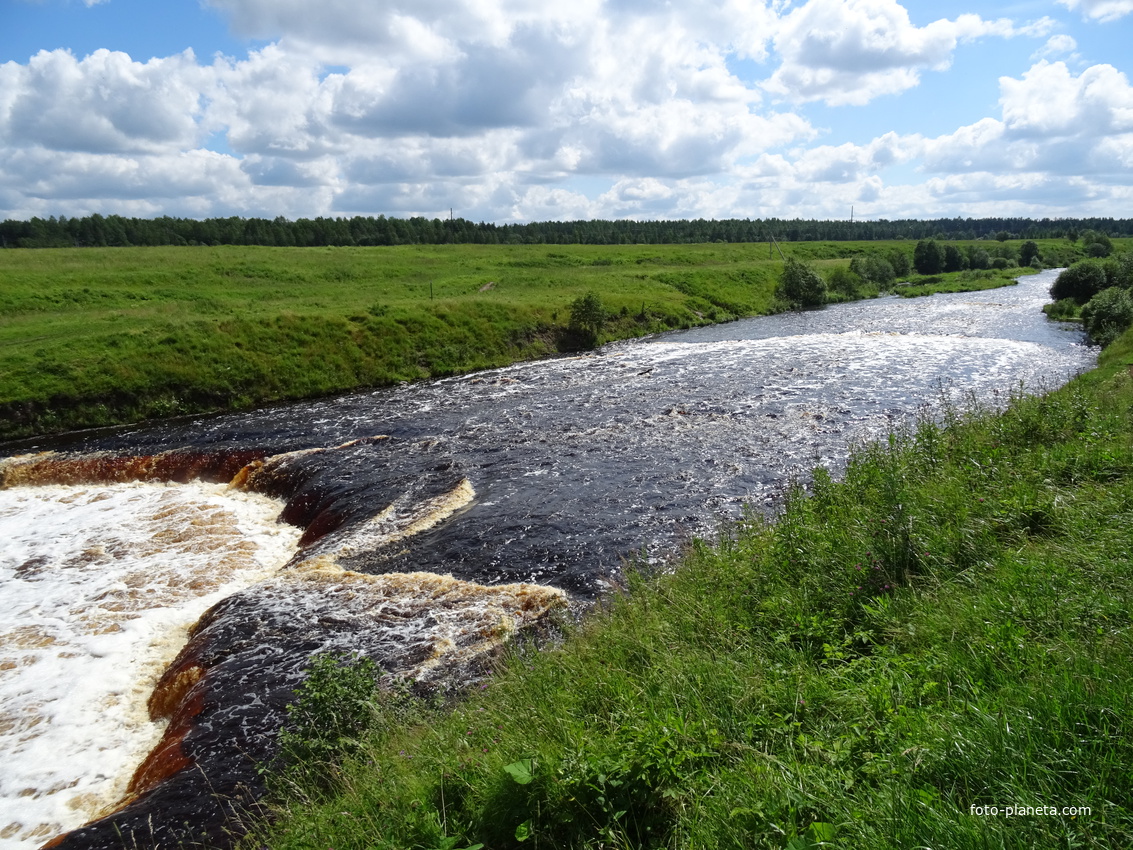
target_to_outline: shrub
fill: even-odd
[[[972,269],[983,270],[990,268],[991,258],[987,251],[980,247],[976,246],[970,246],[967,251],[969,266]]]
[[[1092,340],[1103,347],[1112,342],[1133,324],[1133,299],[1128,290],[1118,287],[1110,287],[1103,290],[1094,296],[1083,308],[1081,314],[1084,327]]]
[[[1106,287],[1107,280],[1104,267],[1100,262],[1087,260],[1078,262],[1060,274],[1050,289],[1050,296],[1056,300],[1072,297],[1078,304],[1084,304]]]
[[[593,293],[589,293],[574,300],[570,307],[570,326],[572,330],[595,337],[599,332],[606,319],[606,313],[599,297]]]
[[[913,265],[918,273],[924,275],[932,275],[941,273],[944,269],[944,250],[932,239],[919,241],[914,249]]]
[[[895,276],[904,276],[909,274],[912,268],[908,255],[900,249],[894,248],[889,253],[886,258],[893,269]]]
[[[858,298],[864,282],[860,274],[854,272],[852,262],[849,268],[842,266],[835,267],[829,274],[827,281],[828,289],[849,298]]]
[[[1071,298],[1065,298],[1044,306],[1043,311],[1050,319],[1060,321],[1066,321],[1079,318],[1079,305]]]
[[[827,288],[825,281],[812,267],[793,258],[787,258],[777,292],[778,296],[789,303],[795,309],[822,305],[826,300]]]
[[[1112,253],[1113,247],[1111,239],[1104,233],[1089,230],[1082,234],[1081,239],[1086,252],[1089,257],[1096,258],[1102,258],[1107,257]]]
[[[1029,240],[1024,242],[1020,248],[1020,257],[1019,261],[1021,265],[1029,266],[1042,260],[1042,256],[1037,243],[1032,240]]]
[[[954,272],[961,271],[968,268],[968,259],[960,249],[953,245],[948,245],[944,247],[944,260],[943,271],[948,272]]]
[[[1125,288],[1133,287],[1133,254],[1126,253],[1107,258],[1102,264],[1106,277],[1106,287],[1119,286]]]
[[[884,288],[892,284],[895,280],[898,273],[890,261],[876,255],[867,255],[853,258],[849,269],[863,280],[868,281]],[[906,271],[903,273],[907,273],[907,259],[905,259]]]

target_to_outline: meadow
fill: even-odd
[[[163,247],[0,250],[0,439],[219,410],[233,410],[471,371],[554,354],[590,343],[569,329],[571,303],[588,293],[598,294],[607,315],[598,339],[604,341],[785,310],[774,294],[783,261],[764,243],[629,246],[455,245],[357,248]],[[898,249],[912,254],[912,242],[815,242],[783,244],[783,251],[826,272],[860,254]],[[967,289],[1004,285],[1004,277],[959,279],[962,274],[938,276],[929,287],[906,287],[906,294],[935,291],[943,285]]]

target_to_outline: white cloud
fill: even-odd
[[[897,0],[671,0],[582,0],[568,5],[529,0],[206,0],[241,34],[271,41],[241,57],[217,57],[202,65],[191,52],[143,63],[104,49],[80,60],[66,51],[42,52],[25,64],[0,64],[0,217],[101,212],[198,215],[440,214],[452,207],[465,216],[501,221],[603,217],[845,216],[851,203],[890,217],[971,211],[977,203],[964,180],[1005,199],[1013,189],[1037,205],[1045,188],[1074,174],[1099,205],[1112,201],[1131,179],[1133,98],[1127,78],[1111,65],[1096,65],[1076,75],[1061,62],[1038,61],[1020,77],[1002,79],[999,112],[934,139],[878,131],[870,142],[820,144],[802,106],[769,105],[768,92],[793,103],[862,104],[916,87],[923,72],[948,69],[959,44],[982,38],[1047,37],[1053,29],[1049,18],[1027,25],[968,14],[915,27]],[[1078,47],[1068,35],[1054,35],[1035,58],[1065,57]],[[918,185],[901,185],[918,166],[931,175]]]
[[[1081,8],[1084,18],[1105,22],[1117,20],[1133,12],[1133,0],[1058,0],[1059,4],[1071,10]]]
[[[822,100],[831,105],[861,105],[886,94],[896,94],[918,85],[922,69],[945,70],[958,43],[988,36],[1003,37],[1046,34],[1053,22],[1045,19],[1022,29],[1007,20],[986,21],[974,14],[961,15],[954,21],[942,19],[919,28],[912,24],[906,9],[895,0],[810,0],[787,15],[775,37],[775,46],[784,61],[765,84],[768,90],[798,101]]]
[[[1133,87],[1126,76],[1109,65],[1094,65],[1075,77],[1064,64],[1041,61],[1028,70],[1021,79],[1005,78],[1000,80],[1002,121],[989,118],[924,143],[924,165],[927,171],[953,173],[953,180],[966,173],[985,173],[1030,175],[1036,180],[1064,180],[1068,177],[1104,177],[1106,183],[1133,186],[1133,174],[1127,166],[1133,159]]]
[[[8,63],[3,68],[5,94],[0,102],[0,140],[39,144],[52,149],[85,152],[137,152],[192,147],[199,133],[197,119],[201,113],[202,74],[191,51],[172,57],[140,63],[132,61],[127,54],[102,49],[79,61],[66,50],[41,51],[24,66]]]
[[[1049,38],[1045,45],[1031,56],[1032,61],[1059,56],[1070,55],[1076,56],[1075,52],[1079,46],[1074,38],[1066,34],[1059,34]]]
[[[891,166],[911,161],[920,151],[920,137],[903,137],[893,133],[888,133],[864,145],[845,144],[838,146],[821,146],[805,151],[794,161],[794,170],[797,177],[804,181],[816,183],[853,183],[876,176],[881,171]]]
[[[1064,63],[1041,61],[1026,72],[1021,80],[1001,78],[1001,103],[1006,130],[1009,136],[1047,138],[1065,136],[1092,138],[1133,131],[1133,90],[1127,77],[1111,65],[1094,65],[1075,78]]]

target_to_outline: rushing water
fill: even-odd
[[[0,621],[0,847],[37,846],[66,828],[74,828],[120,800],[135,768],[159,740],[161,731],[145,713],[146,701],[156,681],[187,639],[187,629],[210,605],[266,577],[290,558],[300,532],[274,523],[280,504],[261,496],[225,493],[219,485],[190,484],[177,487],[137,483],[92,487],[15,488],[0,491],[0,586],[4,601]]]
[[[209,692],[216,716],[235,717],[256,691],[283,694],[260,714],[240,714],[239,727],[275,725],[303,660],[317,648],[365,645],[389,671],[426,679],[432,666],[459,669],[529,613],[532,620],[555,607],[554,598],[503,585],[521,581],[555,586],[584,601],[616,581],[624,557],[661,557],[749,503],[769,505],[787,480],[820,463],[837,468],[851,446],[947,401],[963,404],[970,397],[993,403],[1019,387],[1051,387],[1093,363],[1078,331],[1047,321],[1040,311],[1053,275],[1049,271],[1000,290],[908,300],[893,298],[750,320],[608,346],[594,354],[525,364],[470,376],[258,411],[54,441],[49,448],[121,458],[197,452],[243,453],[266,460],[241,486],[285,500],[284,519],[306,529],[295,564],[321,564],[319,576],[254,586],[223,605],[194,640],[205,642],[174,664],[177,670],[216,669]],[[84,543],[57,528],[71,521],[54,512],[55,490],[14,487],[29,535],[3,539],[0,564],[11,564],[2,593],[20,598],[29,619],[0,626],[6,630],[39,629],[43,570],[64,575]],[[218,757],[219,739],[197,744],[192,732],[186,739],[187,761]],[[378,599],[398,610],[395,627],[363,619]],[[74,796],[83,796],[90,758],[66,758],[75,768]],[[52,795],[29,779],[0,786],[37,799]],[[223,653],[237,632],[254,654],[238,663]],[[262,659],[267,645],[298,647],[269,664]],[[14,686],[20,663],[0,673],[0,689]],[[67,726],[71,710],[58,703],[53,722]],[[116,561],[120,555],[101,544],[103,553],[89,563]],[[372,600],[355,611],[345,600],[358,594]],[[91,836],[64,846],[105,846]],[[179,606],[159,592],[153,606]],[[46,707],[53,690],[27,703]]]

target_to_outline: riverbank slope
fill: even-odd
[[[573,302],[591,292],[598,295],[606,315],[598,337],[605,341],[784,310],[774,295],[782,263],[763,243],[629,246],[423,246],[376,248],[286,248],[214,247],[0,250],[0,439],[220,410],[234,410],[500,366],[593,343],[570,329]],[[899,249],[911,254],[913,243],[797,243],[782,246],[786,255],[812,262],[823,272],[861,254]],[[967,289],[1007,283],[1007,279],[963,281]]]
[[[838,484],[819,471],[809,491],[795,490],[774,524],[753,517],[710,544],[694,543],[670,572],[630,580],[630,591],[574,630],[558,648],[515,652],[481,688],[453,709],[434,711],[385,695],[359,753],[286,773],[277,823],[247,846],[298,847],[755,847],[946,847],[1127,846],[1133,843],[1133,734],[1127,721],[1133,678],[1133,590],[1128,569],[1133,540],[1133,337],[1127,334],[1103,354],[1098,368],[1046,396],[1017,398],[1005,412],[946,417],[857,452]]]

